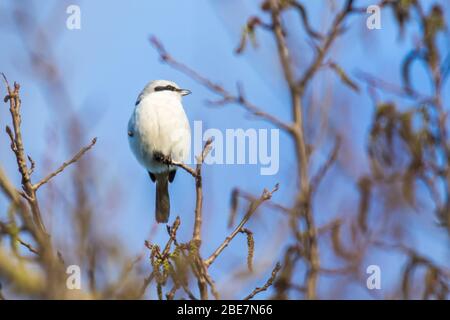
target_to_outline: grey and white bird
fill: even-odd
[[[167,184],[175,179],[176,167],[168,164],[170,160],[177,162],[185,162],[190,153],[191,139],[191,130],[182,103],[182,97],[191,93],[188,89],[180,89],[178,85],[173,82],[165,80],[156,80],[148,83],[139,95],[135,104],[135,108],[128,124],[128,138],[131,149],[139,163],[147,170],[152,182],[156,182],[155,216],[158,223],[164,223],[168,222],[170,211],[170,202]]]

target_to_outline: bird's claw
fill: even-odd
[[[172,164],[172,160],[170,156],[167,156],[159,152],[155,152],[154,155],[154,160],[161,163],[168,165],[170,165]]]

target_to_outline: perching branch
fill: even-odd
[[[7,90],[7,94],[4,99],[5,103],[9,102],[9,108],[12,120],[13,127],[12,131],[9,126],[6,127],[6,131],[11,141],[11,148],[16,158],[17,165],[21,176],[22,189],[30,206],[35,226],[42,234],[47,234],[46,229],[42,220],[40,209],[30,177],[30,171],[27,165],[27,158],[24,149],[21,132],[21,114],[20,116],[21,101],[19,96],[20,86],[18,83],[14,83],[14,89],[11,88],[5,75],[2,72],[2,76]]]
[[[189,245],[192,257],[192,268],[197,278],[201,299],[207,299],[208,295],[207,286],[209,286],[214,297],[219,300],[219,295],[213,280],[209,274],[208,268],[213,262],[228,245],[237,234],[241,232],[246,233],[248,237],[249,249],[248,265],[251,270],[252,264],[253,249],[252,244],[253,238],[250,231],[244,228],[244,226],[261,204],[271,198],[273,193],[278,190],[278,183],[272,191],[265,190],[259,199],[252,201],[247,212],[241,222],[231,234],[224,241],[208,259],[203,260],[200,255],[202,215],[203,192],[201,171],[202,165],[211,148],[212,139],[209,139],[205,144],[201,154],[196,157],[197,163],[195,170],[188,166],[182,163],[170,160],[168,164],[180,167],[186,171],[194,177],[196,184],[196,196],[195,219],[193,235],[191,244]],[[167,298],[172,298],[179,286],[175,284],[167,295]],[[170,239],[164,251],[167,254],[170,249],[169,243],[175,241]],[[148,285],[149,281],[146,281],[144,288]],[[164,254],[160,256],[164,259]],[[148,277],[151,279],[154,277]]]
[[[196,196],[195,219],[193,235],[193,239],[197,244],[200,248],[201,240],[201,235],[202,215],[203,195],[203,191],[201,170],[204,160],[210,151],[211,149],[212,139],[210,138],[205,144],[201,155],[197,157],[196,176],[195,175],[196,185]]]

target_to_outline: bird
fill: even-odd
[[[189,156],[191,144],[191,131],[188,119],[182,103],[182,97],[192,93],[187,89],[181,89],[176,83],[166,80],[153,80],[146,85],[137,98],[134,110],[128,122],[128,138],[130,147],[136,159],[147,171],[152,182],[156,184],[155,218],[158,223],[167,223],[170,215],[170,202],[168,185],[174,181],[177,167],[172,162],[185,162]]]

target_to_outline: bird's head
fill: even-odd
[[[172,94],[176,96],[180,99],[183,96],[187,95],[191,93],[191,91],[187,89],[182,89],[175,83],[171,81],[165,80],[154,80],[147,84],[139,95],[135,105],[139,104],[140,101],[146,96],[151,94],[160,93]]]
[[[145,94],[149,94],[157,92],[172,92],[175,94],[179,94],[180,96],[184,96],[189,94],[192,92],[189,90],[180,88],[177,84],[171,81],[165,80],[155,80],[153,81],[152,81],[144,88],[143,93]]]

